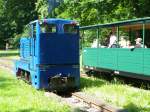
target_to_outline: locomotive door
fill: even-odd
[[[31,70],[35,70],[35,63],[34,65],[35,61],[35,47],[36,35],[36,31],[34,23],[32,26],[31,24],[31,41],[30,39],[31,43],[31,48],[30,52],[31,56],[30,61],[30,68]]]

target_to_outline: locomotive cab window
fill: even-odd
[[[77,29],[75,28],[76,26],[76,24],[65,24],[63,28],[64,28],[64,33],[66,33],[77,34]]]
[[[49,24],[45,23],[41,25],[41,33],[56,33],[56,25],[54,24]]]

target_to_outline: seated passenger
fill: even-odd
[[[134,48],[134,46],[131,46],[131,43],[128,39],[126,48]]]
[[[122,48],[126,48],[127,44],[125,39],[124,36],[121,36],[121,41],[120,39],[119,43]]]
[[[94,39],[94,40],[91,46],[93,48],[97,48],[98,46],[97,47],[98,41],[98,39]],[[99,46],[100,46],[100,45],[99,44]]]
[[[121,40],[119,42],[121,48],[130,48],[130,41],[125,39],[125,36],[121,36]]]
[[[137,38],[136,40],[135,38],[136,45],[135,43],[135,48],[142,48],[142,42],[141,44],[142,40],[141,38]]]
[[[136,48],[143,48],[142,39],[143,38],[139,38],[135,39],[136,44],[135,47]],[[144,48],[147,48],[145,45]]]
[[[116,48],[117,47],[116,40],[117,42],[117,38],[115,34],[113,33],[115,32],[110,32],[110,36],[108,48]]]

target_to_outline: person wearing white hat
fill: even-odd
[[[143,38],[139,38],[135,39],[136,44],[135,47],[136,48],[143,48],[142,39]],[[144,46],[144,48],[147,48],[147,46]]]
[[[135,48],[142,48],[143,44],[142,46],[142,38],[138,38],[136,39],[135,40],[136,43]]]

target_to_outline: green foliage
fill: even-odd
[[[5,47],[5,43],[9,43],[11,44],[14,42],[12,41],[15,36],[22,33],[24,26],[32,20],[36,19],[37,18],[37,14],[35,10],[35,4],[36,0],[19,0],[0,0],[0,31],[0,40],[1,44],[0,49],[4,48]]]
[[[39,18],[43,19],[44,18],[48,17],[49,13],[48,15],[48,0],[37,0],[36,7],[36,9],[39,14]]]
[[[13,49],[14,49],[18,48],[19,50],[19,44],[21,36],[21,34],[16,35],[14,38],[10,38],[9,41],[9,42],[11,46],[9,46]]]
[[[35,10],[35,4],[36,0],[18,0],[20,1],[16,0],[7,0],[6,5],[5,3],[6,8],[5,11],[7,15],[7,17],[11,23],[11,24],[15,24],[15,30],[17,34],[21,33],[23,29],[24,25],[28,24],[31,20],[33,20],[37,18]]]
[[[0,50],[0,58],[2,59],[6,58],[4,59],[15,59],[19,58],[19,51],[15,49],[16,50]],[[12,63],[12,67],[14,64],[14,62],[10,60]],[[9,63],[7,62],[6,61],[7,64],[6,65]],[[4,62],[5,62],[5,61],[4,60]]]
[[[66,0],[60,7],[56,9],[56,11],[57,17],[64,18],[69,18],[73,19],[78,20],[81,25],[88,25],[102,23],[110,22],[115,21],[122,19],[126,19],[130,17],[131,15],[130,11],[128,10],[131,8],[125,7],[123,6],[122,2],[119,2],[119,0],[113,1],[115,0],[99,0],[101,1],[95,0],[86,0],[72,1]]]

